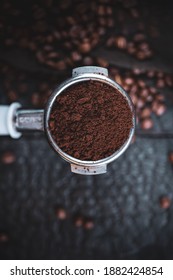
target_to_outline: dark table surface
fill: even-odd
[[[173,204],[167,210],[160,207],[160,199],[163,195],[173,200],[173,168],[168,160],[168,155],[173,149],[173,106],[172,90],[164,91],[168,110],[162,117],[153,117],[155,124],[154,128],[146,137],[142,137],[143,131],[138,131],[136,140],[118,160],[108,165],[108,171],[105,175],[93,176],[81,176],[70,172],[70,165],[54,153],[47,142],[44,134],[25,134],[20,140],[12,140],[7,137],[0,137],[0,155],[3,156],[4,152],[11,151],[16,157],[15,162],[7,165],[0,161],[0,233],[5,233],[8,237],[8,242],[0,242],[0,258],[5,259],[136,259],[173,259]],[[172,19],[170,1],[165,1],[165,5],[155,6],[154,1],[148,1],[150,9],[140,1],[144,11],[143,15],[146,20],[146,24],[150,25],[150,12],[159,18],[166,14],[169,22],[163,19],[160,39],[150,41],[158,54],[154,60],[142,64],[117,51],[111,53],[100,48],[96,51],[120,67],[130,68],[136,66],[147,69],[162,69],[172,74],[173,45],[172,32],[173,25],[169,25]],[[0,59],[11,64],[18,69],[25,71],[31,84],[36,80],[35,73],[39,73],[39,79],[45,79],[46,75],[56,75],[61,81],[63,76],[39,66],[29,54],[16,49],[8,50],[3,49],[0,53]],[[82,217],[93,222],[94,227],[90,229],[75,226],[75,217]],[[56,213],[57,208],[64,208],[68,217],[64,220],[58,219]],[[1,103],[6,104],[8,100],[1,88]],[[29,106],[26,96],[19,100],[25,107]],[[156,131],[158,136],[152,137]],[[17,51],[18,55],[14,55]]]

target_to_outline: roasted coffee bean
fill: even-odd
[[[28,87],[27,83],[21,83],[18,85],[18,89],[19,93],[22,93],[23,94],[27,92],[28,88]]]
[[[94,228],[94,222],[91,220],[86,220],[84,224],[84,228],[87,230],[90,230]]]
[[[169,161],[173,164],[173,152],[170,152],[168,156]]]
[[[143,108],[145,104],[145,103],[144,99],[140,98],[138,98],[137,104],[137,108]]]
[[[137,49],[136,48],[133,42],[129,42],[131,43],[127,43],[127,52],[132,55],[136,54]]]
[[[115,40],[115,38],[113,37],[111,37],[107,39],[106,44],[107,47],[111,47],[114,46]]]
[[[153,126],[153,122],[151,118],[146,118],[142,120],[141,125],[142,129],[147,130],[152,128]]]
[[[102,67],[107,68],[109,65],[108,61],[105,59],[101,57],[98,57],[97,60],[98,65]]]
[[[163,104],[158,104],[157,108],[156,106],[155,114],[159,116],[160,116],[164,114],[166,110],[166,106]]]
[[[67,68],[65,62],[62,60],[61,60],[57,62],[56,63],[54,66],[55,68],[61,71],[65,70]]]
[[[3,243],[7,242],[9,239],[10,238],[6,235],[8,234],[0,233],[0,242]]]
[[[155,97],[156,100],[161,102],[165,100],[165,97],[161,94],[157,94]]]
[[[149,48],[149,47],[148,43],[144,42],[140,43],[138,46],[139,50],[144,51],[148,50]]]
[[[141,69],[137,68],[135,68],[134,67],[133,72],[135,75],[140,75],[142,73]]]
[[[139,93],[140,96],[144,98],[145,98],[149,95],[149,91],[148,88],[142,88]]]
[[[154,70],[150,70],[147,72],[147,76],[150,78],[156,77],[155,76],[155,71]]]
[[[119,85],[123,85],[123,81],[121,76],[118,74],[116,74],[114,78],[115,80]]]
[[[84,223],[84,219],[83,218],[79,216],[78,218],[77,216],[74,222],[74,223],[76,227],[80,227],[83,226]]]
[[[145,34],[141,33],[136,33],[138,34],[135,34],[133,38],[134,42],[140,42],[145,40],[146,38]]]
[[[39,106],[41,101],[40,95],[36,92],[33,92],[31,97],[31,101],[34,106]]]
[[[67,218],[67,214],[66,210],[60,207],[61,208],[58,208],[55,210],[55,214],[57,218],[61,220],[65,220]]]
[[[162,209],[166,209],[170,208],[172,200],[171,199],[169,196],[162,196],[161,198],[160,196],[159,202],[160,206]]]
[[[16,91],[12,89],[8,91],[7,90],[7,95],[10,101],[13,102],[17,100],[18,99],[18,95]]]
[[[3,153],[1,157],[1,161],[2,163],[7,165],[10,164],[14,163],[16,161],[16,157],[14,153],[11,151],[7,151]]]
[[[82,53],[86,53],[90,52],[91,48],[91,44],[88,42],[84,42],[80,44],[79,47],[79,51]]]
[[[165,80],[166,85],[170,87],[172,87],[173,85],[173,79],[170,75],[166,75]]]
[[[125,37],[121,36],[117,37],[115,39],[115,46],[119,48],[120,49],[126,49],[127,45],[127,41]]]
[[[80,61],[82,58],[81,54],[79,52],[75,51],[74,50],[71,54],[72,60],[75,62]],[[90,65],[91,65],[91,64],[90,63]]]
[[[140,88],[145,88],[146,85],[144,81],[140,79],[137,81],[137,85],[138,84]]]
[[[83,58],[83,64],[87,66],[93,65],[93,58],[88,56],[87,56]]]
[[[136,56],[139,60],[142,60],[146,59],[146,56],[144,52],[142,51],[137,51]]]
[[[146,107],[145,109],[144,107],[140,114],[141,118],[146,118],[150,117],[151,113],[151,109]]]
[[[134,82],[133,78],[127,77],[127,79],[126,77],[124,81],[126,85],[130,86],[134,84]]]
[[[157,89],[154,87],[149,87],[149,90],[152,95],[155,95],[157,93]]]
[[[161,78],[157,80],[156,86],[159,88],[164,88],[165,87],[165,83],[164,79],[161,79]]]

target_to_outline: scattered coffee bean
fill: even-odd
[[[172,165],[173,163],[173,152],[170,152],[168,156],[168,158]]]
[[[122,36],[118,36],[120,37],[116,37],[115,40],[115,46],[119,48],[120,49],[126,49],[127,43],[126,38]]]
[[[16,157],[14,153],[10,151],[7,151],[3,153],[1,157],[2,164],[3,163],[8,165],[9,164],[15,163],[14,162],[16,161]]]
[[[164,209],[168,209],[171,205],[172,200],[171,199],[169,196],[162,196],[162,198],[161,196],[159,200],[160,206],[160,207]]]
[[[158,104],[157,108],[155,112],[156,115],[160,116],[164,114],[166,110],[166,106],[163,104]]]
[[[65,209],[61,208],[57,208],[55,212],[57,218],[61,220],[65,220],[67,217],[67,213]]]
[[[142,129],[147,130],[152,128],[153,126],[153,122],[151,118],[146,118],[142,120],[141,125]]]
[[[147,108],[143,108],[143,110],[142,110],[140,115],[142,119],[143,118],[147,118],[150,117],[151,113],[151,109],[146,107]]]
[[[83,226],[84,220],[82,217],[78,217],[74,220],[76,221],[74,222],[76,227],[80,227]]]
[[[0,243],[6,243],[9,239],[9,238],[6,234],[2,233],[0,233]]]
[[[90,230],[94,228],[94,222],[91,220],[87,220],[86,222],[85,220],[84,227],[86,230]]]

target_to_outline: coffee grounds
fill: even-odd
[[[98,81],[84,81],[69,87],[61,94],[57,97],[52,108],[49,125],[50,131],[54,140],[57,144],[64,152],[73,157],[81,160],[94,161],[108,157],[120,148],[126,141],[133,126],[132,119],[132,113],[126,99],[116,89],[109,85]]]

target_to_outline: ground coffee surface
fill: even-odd
[[[51,133],[54,140],[61,149],[66,153],[75,158],[88,161],[92,160],[96,161],[107,157],[111,155],[121,147],[126,141],[133,126],[132,119],[132,113],[125,98],[114,88],[107,84],[96,81],[84,81],[67,88],[63,93],[58,96],[52,108],[49,124]]]

